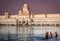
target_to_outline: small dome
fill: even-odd
[[[9,12],[5,12],[5,15],[9,14],[7,13]]]
[[[21,10],[18,12],[21,13]]]

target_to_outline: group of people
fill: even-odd
[[[54,39],[55,37],[57,40],[58,36],[58,33],[56,31],[55,34],[53,34],[52,33],[51,31],[49,36],[49,32],[46,32],[45,34],[45,38],[48,39],[49,38],[53,38],[53,36],[54,35]]]

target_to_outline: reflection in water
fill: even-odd
[[[60,33],[60,27],[54,27],[50,26],[52,27],[47,26],[49,27],[45,26],[0,26],[0,41],[8,41],[6,40],[11,41],[38,41],[42,40],[46,41],[50,41],[50,40],[52,41],[55,40],[54,35],[55,37],[55,33],[56,31],[59,35]],[[45,34],[48,30],[49,33],[47,34],[49,34],[48,39],[48,40],[45,39]],[[50,37],[50,33],[51,31],[53,36],[52,40],[50,38],[49,35]]]

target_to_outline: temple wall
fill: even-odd
[[[42,20],[43,21],[60,21],[59,17],[60,19],[60,14],[50,14],[44,15],[46,14],[37,14],[35,15],[34,16],[34,20],[37,21],[35,20],[40,21]]]
[[[3,14],[1,17],[0,15],[0,19],[5,19],[5,16]]]
[[[16,19],[2,19],[1,21],[0,19],[0,24],[15,24],[16,26]]]
[[[32,19],[33,19],[33,22],[32,23],[36,24],[40,24],[44,23],[49,24],[47,23],[52,24],[60,24],[60,14],[46,14],[48,15],[44,14],[35,14],[31,16],[31,18],[29,18],[29,15],[25,15],[24,17],[24,15],[20,16],[21,15],[17,16],[19,15],[10,15],[10,18],[7,18],[6,20],[5,16],[0,16],[0,23],[3,24],[16,24],[16,20],[18,19],[18,21],[22,21],[23,23],[23,21],[28,22],[26,21],[30,22],[31,20]]]
[[[60,14],[47,14],[47,18],[60,18]]]

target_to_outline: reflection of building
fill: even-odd
[[[27,3],[26,2],[23,6],[23,9],[21,11],[20,9],[17,15],[11,15],[7,12],[5,12],[5,15],[0,16],[0,24],[16,24],[16,20],[18,19],[18,24],[22,24],[25,23],[25,25],[28,21],[28,24],[44,24],[42,25],[47,24],[60,24],[60,14],[39,14],[31,13],[33,12],[29,11],[29,7]]]

